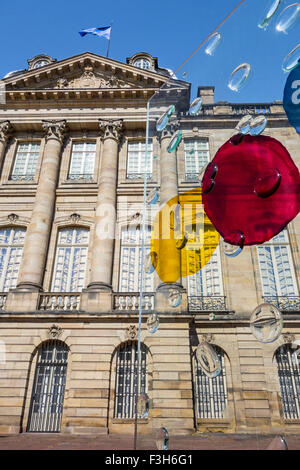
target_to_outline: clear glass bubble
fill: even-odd
[[[158,132],[162,131],[166,126],[168,123],[170,118],[175,111],[175,106],[173,105],[171,105],[167,110],[158,120],[156,124],[156,128]]]
[[[138,417],[144,419],[148,417],[150,405],[150,401],[148,396],[146,393],[142,393],[138,396],[137,405],[137,411]]]
[[[192,102],[189,109],[189,114],[192,115],[197,115],[200,110],[201,110],[202,106],[202,98],[200,97],[196,98],[195,98]],[[190,152],[194,152],[193,150]]]
[[[204,341],[205,342],[200,343],[196,350],[196,357],[200,366],[207,377],[212,378],[217,377],[221,371],[221,363],[219,359],[218,355],[214,347],[210,344]]]
[[[210,36],[208,40],[208,44],[206,48],[205,49],[205,53],[208,55],[212,56],[217,48],[221,41],[221,34],[218,32],[216,32]]]
[[[266,450],[288,450],[288,446],[286,440],[284,436],[280,435],[281,436],[276,436],[267,447]]]
[[[270,0],[262,20],[261,21],[258,25],[258,27],[262,29],[266,29],[269,23],[276,13],[282,1],[283,0]]]
[[[181,292],[177,289],[169,289],[168,300],[171,307],[175,308],[179,306],[181,304],[182,300],[182,296]]]
[[[152,251],[151,252],[146,254],[145,257],[144,269],[146,274],[152,274],[155,270],[157,266],[158,262],[158,256],[156,252]]]
[[[175,243],[176,248],[180,250],[184,248],[186,245],[188,241],[188,236],[185,232],[183,236],[177,235],[176,234]]]
[[[147,196],[146,201],[148,205],[154,205],[158,202],[159,198],[159,188],[155,188],[151,190]]]
[[[155,435],[156,445],[158,450],[168,450],[169,448],[169,434],[166,428],[165,427],[159,428],[161,429],[156,430]]]
[[[250,324],[251,330],[253,334],[257,340],[263,343],[270,343],[277,340],[281,333],[283,325],[283,321],[281,313],[274,305],[265,303],[258,306],[253,312],[250,319]]]
[[[208,318],[209,318],[210,321],[215,320],[216,317],[214,313],[210,313]]]
[[[285,72],[289,72],[300,65],[300,44],[298,44],[284,59],[282,64],[282,68]]]
[[[253,119],[250,124],[250,128],[249,132],[251,136],[257,136],[261,134],[265,129],[267,125],[267,118],[263,115],[258,115],[257,117],[253,118]]]
[[[158,157],[158,155],[154,155],[153,158],[155,161]]]
[[[152,313],[154,314],[149,315],[147,319],[147,328],[150,333],[154,334],[157,330],[159,326],[159,318],[157,313]]]
[[[198,174],[198,179],[200,183],[201,184],[202,184],[202,180],[205,172],[209,163],[207,163],[207,164],[203,166]]]
[[[181,141],[182,137],[182,131],[180,130],[178,130],[174,135],[171,140],[167,148],[167,152],[170,153],[172,153],[177,147]]]
[[[231,74],[229,79],[228,86],[232,91],[238,92],[245,84],[250,74],[251,68],[251,67],[248,63],[244,63],[237,66]]]
[[[239,121],[235,128],[236,129],[242,134],[245,135],[249,133],[250,129],[250,125],[253,119],[253,116],[249,115],[246,115]]]
[[[299,3],[295,3],[286,7],[281,13],[278,18],[276,25],[276,29],[278,32],[282,32],[286,34],[287,34],[289,30],[293,27],[299,18],[300,16],[300,5]]]

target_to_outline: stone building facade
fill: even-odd
[[[5,77],[6,103],[0,106],[0,248],[1,252],[0,317],[0,433],[27,432],[132,433],[134,424],[134,377],[138,320],[140,231],[143,196],[143,159],[146,125],[146,104],[150,97],[172,77],[172,72],[158,67],[157,59],[142,52],[122,63],[89,52],[60,61],[41,55],[29,61],[29,69]],[[150,398],[149,418],[139,419],[139,431],[146,434],[163,425],[172,434],[213,431],[234,432],[298,432],[300,421],[300,369],[292,354],[300,337],[298,284],[300,265],[300,220],[298,216],[279,238],[261,247],[246,247],[236,259],[225,256],[222,241],[206,271],[190,279],[182,278],[182,303],[172,308],[161,294],[157,274],[147,277],[142,330],[142,388]],[[154,132],[151,136],[151,162],[147,165],[149,189],[160,187],[161,202],[177,194],[181,195],[197,186],[197,175],[204,163],[212,159],[220,146],[233,135],[234,127],[243,115],[265,113],[268,119],[266,133],[283,143],[299,168],[299,137],[287,121],[281,102],[253,104],[214,103],[214,87],[198,87],[198,94],[204,100],[200,115],[189,117],[190,84],[178,80],[177,117],[183,138],[172,159],[166,149],[173,134],[166,132],[160,140]],[[284,331],[274,343],[264,344],[257,341],[249,328],[250,314],[263,299],[279,306],[284,316]],[[194,352],[202,338],[216,346],[222,365],[222,375],[213,381],[204,377],[196,363]],[[102,239],[99,233],[107,205],[116,207],[116,223],[112,220],[113,237]],[[160,326],[153,335],[146,329],[146,318],[154,311],[159,312]]]

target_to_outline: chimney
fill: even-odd
[[[215,87],[213,86],[199,86],[198,88],[197,97],[202,97],[202,103],[205,104],[214,104],[214,93]]]

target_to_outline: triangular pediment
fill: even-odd
[[[20,75],[7,78],[4,81],[8,90],[43,90],[68,89],[72,90],[77,89],[127,89],[160,88],[168,79],[168,78],[155,72],[139,69],[133,66],[87,52],[73,57],[56,62],[40,68],[27,71]]]

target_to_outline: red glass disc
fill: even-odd
[[[228,243],[237,244],[235,233],[240,232],[244,235],[244,245],[252,245],[264,243],[279,233],[298,214],[300,207],[300,178],[299,171],[285,147],[276,139],[266,136],[254,136],[246,135],[238,145],[233,145],[229,140],[220,148],[212,162],[216,164],[218,170],[213,178],[214,183],[213,188],[209,193],[203,193],[203,200],[205,212],[215,227]],[[207,187],[212,183],[211,170],[205,172],[202,185]]]

